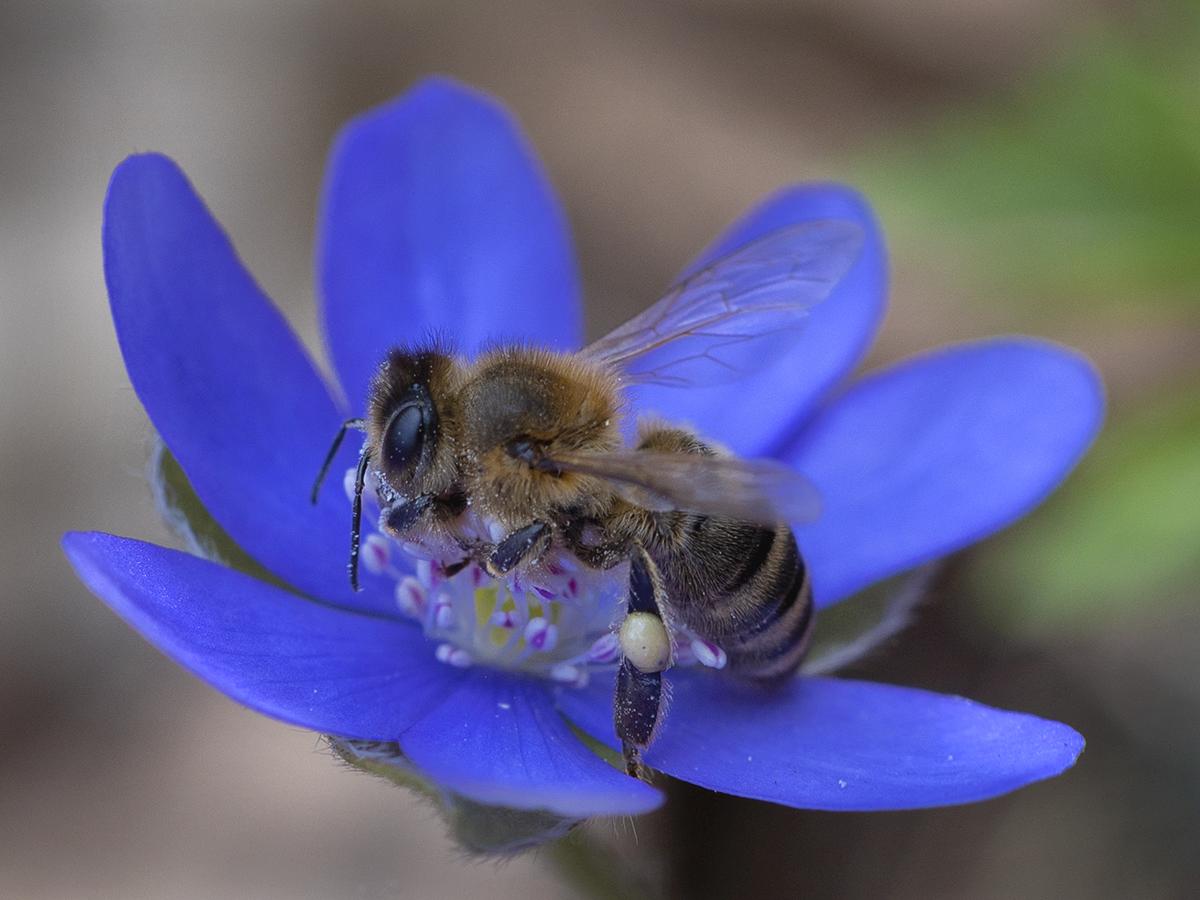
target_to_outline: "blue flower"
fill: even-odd
[[[410,763],[446,790],[482,803],[575,816],[642,813],[662,802],[658,790],[619,771],[584,746],[571,725],[613,745],[611,670],[593,621],[552,633],[533,607],[496,603],[483,617],[512,615],[552,666],[509,665],[444,641],[481,595],[473,584],[464,601],[436,600],[438,572],[412,563],[380,536],[368,549],[361,594],[351,591],[345,573],[349,508],[343,492],[327,489],[314,507],[307,502],[311,479],[342,419],[361,410],[370,377],[390,346],[443,330],[467,353],[489,340],[517,339],[564,350],[580,346],[580,293],[564,217],[539,166],[507,115],[493,101],[449,81],[433,80],[352,122],[337,140],[325,188],[318,242],[324,337],[340,387],[330,388],[174,163],[159,155],[131,156],[116,169],[107,195],[103,236],[105,270],[117,334],[134,389],[201,501],[232,539],[287,588],[181,552],[102,533],[68,533],[63,547],[85,584],[161,650],[229,697],[283,721],[349,739],[397,741]],[[939,349],[844,385],[882,318],[886,277],[883,242],[866,203],[845,187],[822,185],[787,188],[752,210],[696,261],[697,265],[779,227],[821,217],[856,220],[867,234],[863,253],[785,355],[748,382],[688,392],[643,386],[632,391],[633,408],[688,422],[747,456],[774,455],[804,471],[823,493],[822,517],[796,530],[821,607],[983,538],[1027,512],[1064,478],[1095,435],[1103,411],[1100,384],[1086,361],[1066,349],[1028,338],[993,339]],[[651,767],[713,790],[797,807],[839,810],[914,808],[981,800],[1057,774],[1073,764],[1084,742],[1069,726],[916,689],[832,678],[801,678],[769,693],[697,667],[672,669],[673,698],[665,727],[646,758]],[[352,468],[355,450],[346,447],[334,471]]]

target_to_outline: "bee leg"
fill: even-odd
[[[618,675],[614,705],[615,730],[621,742],[627,773],[635,777],[643,777],[642,753],[652,742],[665,712],[662,673],[671,664],[671,640],[660,611],[661,583],[655,565],[640,546],[632,556],[630,564],[630,589],[626,616],[620,629],[620,644],[623,656]]]
[[[639,778],[644,778],[644,771],[641,760],[642,753],[653,739],[662,705],[662,672],[647,673],[639,671],[628,659],[623,659],[619,668],[614,707],[616,730],[622,745],[622,751],[627,774]]]
[[[551,539],[551,530],[549,525],[541,522],[534,522],[511,533],[496,546],[486,561],[486,568],[491,577],[501,577],[515,568],[524,561],[545,551]]]
[[[410,499],[401,499],[387,509],[384,519],[385,527],[394,534],[400,535],[412,528],[431,507],[434,502],[434,496],[430,494],[423,494]]]
[[[468,556],[456,562],[443,567],[443,573],[445,577],[450,578],[457,574],[467,567],[472,561],[472,557]]]

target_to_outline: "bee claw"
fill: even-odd
[[[645,782],[650,783],[649,771],[641,762],[641,748],[627,741],[622,743],[626,774]]]

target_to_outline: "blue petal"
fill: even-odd
[[[576,347],[582,325],[576,273],[564,216],[539,165],[509,115],[491,99],[443,78],[427,80],[404,96],[351,122],[338,138],[329,164],[319,242],[326,336],[333,361],[352,406],[362,403],[371,375],[391,346],[428,338],[433,331],[448,334],[460,350],[473,353],[484,342],[516,338],[564,350]]]
[[[391,597],[379,581],[366,576],[367,593],[353,595],[346,577],[350,508],[339,485],[341,473],[355,462],[354,448],[344,448],[320,504],[313,509],[307,499],[312,480],[343,417],[287,324],[240,264],[229,242],[176,165],[163,156],[131,156],[115,170],[106,199],[103,238],[105,271],[116,330],[130,379],[151,420],[183,468],[202,502],[234,540],[272,572],[305,592],[349,606],[391,608]]]
[[[798,186],[777,193],[742,218],[695,261],[687,272],[706,265],[751,241],[786,226],[817,219],[842,219],[857,222],[865,230],[861,255],[832,294],[812,311],[805,329],[799,333],[791,349],[764,370],[730,384],[694,390],[644,385],[630,390],[634,409],[644,412],[656,411],[668,418],[689,423],[743,455],[754,456],[774,453],[783,437],[792,433],[826,391],[850,371],[869,347],[883,315],[887,285],[886,254],[878,224],[864,199],[849,188],[833,185]]]
[[[707,672],[671,672],[672,704],[660,737],[647,756],[647,763],[680,779],[717,791],[803,808],[845,811],[894,810],[956,804],[986,799],[1060,773],[1072,765],[1084,746],[1082,737],[1069,726],[1023,714],[998,710],[958,697],[874,683],[818,678],[794,679],[771,692]],[[559,702],[565,713],[584,730],[615,746],[610,700],[599,685],[584,692],[564,692]]]
[[[422,771],[443,786],[477,801],[520,809],[544,809],[567,816],[642,814],[660,805],[662,798],[658,791],[617,771],[586,748],[567,726],[554,707],[545,684],[489,670],[475,670],[460,684],[452,695],[399,738],[403,751]]]
[[[781,455],[814,481],[824,499],[820,519],[795,531],[811,571],[817,604],[825,607],[874,582],[973,543],[1027,513],[1061,482],[1085,451],[1099,428],[1103,411],[1102,385],[1087,361],[1071,351],[1030,339],[997,339],[941,350],[869,376],[823,410]]]
[[[254,710],[296,725],[355,739],[392,740],[450,691],[461,674],[435,661],[421,631],[408,624],[320,605],[199,558],[135,540],[99,533],[68,533],[62,547],[85,584],[156,647],[214,687]]]

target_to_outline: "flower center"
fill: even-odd
[[[567,685],[584,686],[593,667],[614,667],[621,655],[616,631],[624,611],[628,572],[624,564],[607,571],[590,570],[565,551],[552,550],[535,565],[502,579],[491,578],[476,562],[464,560],[465,553],[450,541],[400,545],[378,527],[378,515],[364,515],[360,562],[370,572],[394,578],[396,603],[401,612],[421,624],[440,661],[459,667],[478,665],[536,674]],[[378,496],[368,488],[364,493],[364,504],[378,508]],[[353,497],[353,470],[346,477],[348,496]],[[475,523],[482,537],[487,529]]]
[[[621,656],[618,629],[625,612],[629,577],[627,563],[604,571],[587,568],[565,550],[553,549],[535,564],[500,580],[490,576],[454,542],[434,536],[420,543],[399,543],[379,528],[378,495],[369,483],[363,493],[371,514],[363,516],[360,562],[369,572],[393,578],[396,603],[402,613],[420,623],[441,662],[458,667],[480,665],[533,674],[579,688],[587,684],[592,669],[615,667]],[[674,666],[698,664],[722,669],[727,659],[721,648],[678,627],[672,634]],[[496,537],[484,523],[471,521],[464,528],[484,540]],[[347,497],[353,499],[355,471],[348,469],[344,482]]]
[[[540,674],[559,682],[583,686],[591,667],[614,665],[619,657],[618,641],[613,629],[624,606],[619,577],[567,570],[559,563],[543,561],[536,583],[520,576],[494,580],[473,562],[450,576],[443,561],[418,559],[415,574],[400,578],[395,589],[400,609],[421,623],[430,639],[437,642],[437,659],[455,666],[481,665]]]

